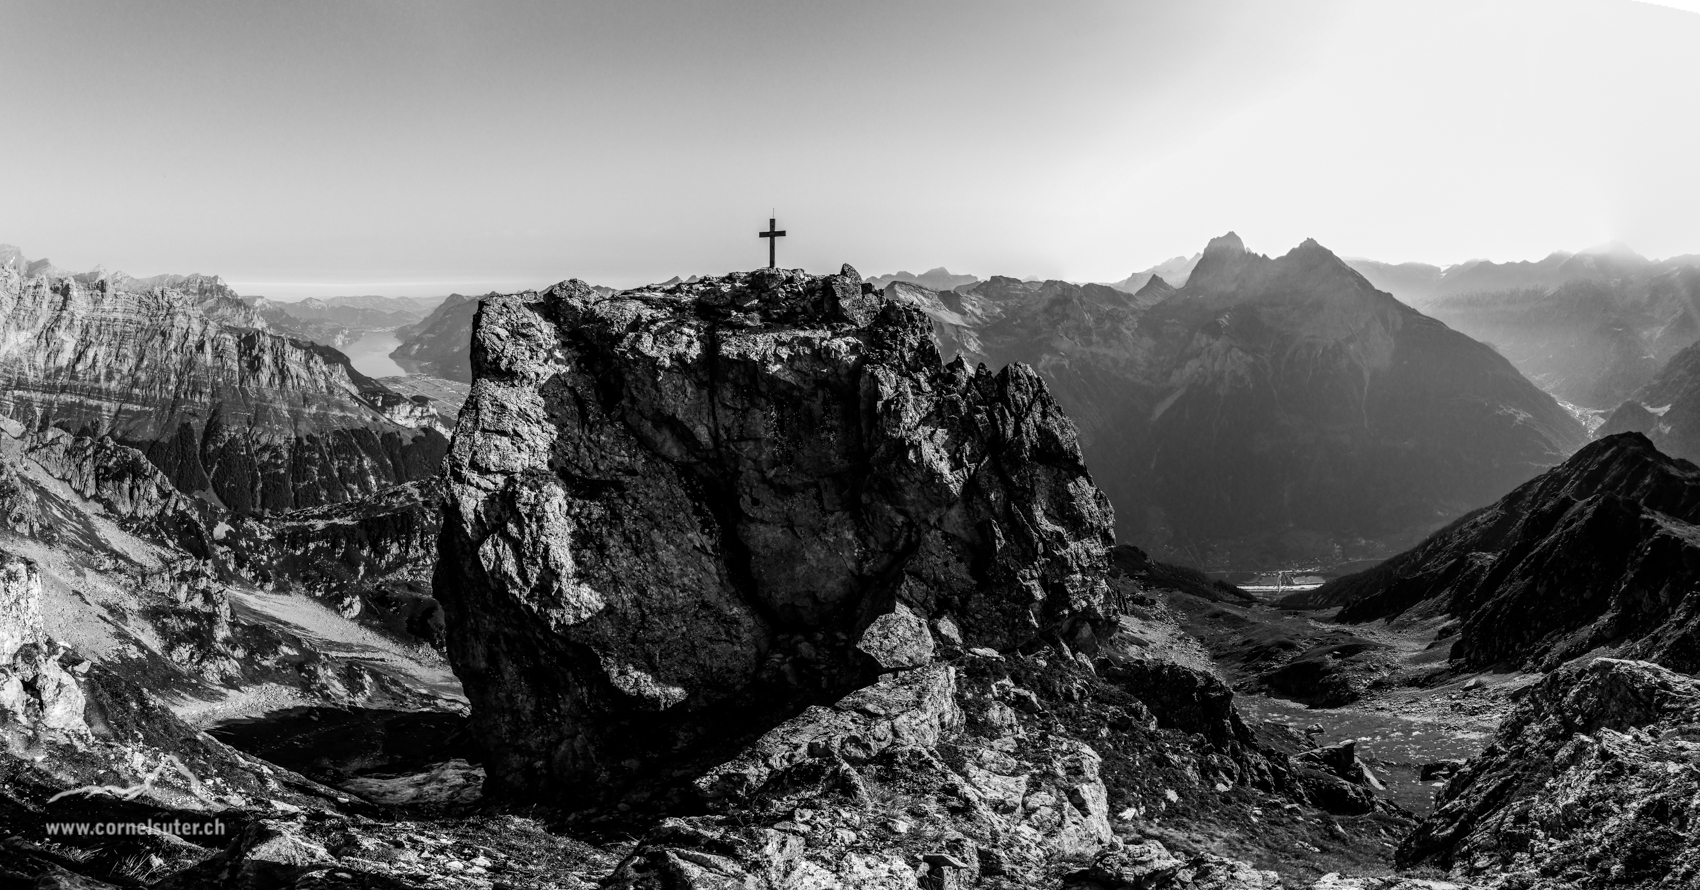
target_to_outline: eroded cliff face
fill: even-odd
[[[1073,428],[1032,370],[1016,365],[995,374],[939,360],[925,314],[880,298],[849,267],[835,277],[769,270],[605,297],[579,282],[486,301],[474,333],[474,388],[456,429],[436,586],[448,616],[449,648],[488,748],[489,791],[506,795],[605,794],[631,775],[727,759],[730,748],[812,704],[829,702],[887,672],[924,667],[939,646],[1011,650],[1047,637],[1090,649],[1105,608],[1112,513],[1082,464]]]
[[[215,278],[187,275],[146,282],[121,276],[72,275],[15,259],[0,265],[0,414],[36,432],[55,427],[98,441],[104,436],[142,451],[182,493],[200,495],[240,514],[339,502],[393,483],[423,478],[434,472],[447,444],[439,432],[405,425],[433,421],[430,412],[354,373],[339,352],[267,333],[257,315]]]

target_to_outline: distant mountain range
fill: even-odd
[[[245,296],[240,299],[253,308],[277,332],[340,349],[369,332],[389,330],[420,322],[445,298],[425,297],[343,296],[323,299],[309,298],[298,301],[278,301],[259,296]]]
[[[1203,250],[1180,289],[1155,275],[1135,294],[1110,286],[994,279],[944,294],[897,283],[886,295],[918,304],[933,317],[942,349],[995,367],[1018,360],[1037,367],[1077,425],[1093,477],[1117,506],[1118,536],[1170,557],[1206,566],[1280,565],[1298,557],[1324,561],[1389,555],[1453,518],[1512,489],[1587,441],[1584,426],[1495,352],[1374,288],[1366,279],[1313,240],[1276,259],[1248,252],[1231,232]]]
[[[1610,410],[1647,382],[1677,351],[1700,339],[1700,254],[1652,261],[1615,242],[1577,252],[1558,251],[1539,261],[1505,262],[1474,260],[1446,267],[1421,263],[1396,264],[1361,258],[1344,261],[1374,287],[1496,349],[1535,384],[1578,409]],[[1174,257],[1107,286],[1135,294],[1157,278],[1176,288],[1185,287],[1202,255]],[[942,268],[918,275],[903,272],[869,279],[879,287],[902,281],[937,291],[960,289],[980,282],[975,276],[953,274]]]
[[[1562,399],[1584,408],[1611,409],[1647,381],[1679,350],[1700,338],[1700,256],[1686,256],[1660,261],[1647,260],[1621,244],[1614,243],[1574,254],[1559,252],[1537,262],[1499,263],[1476,261],[1444,269],[1420,264],[1391,265],[1365,260],[1348,261],[1372,283],[1467,334],[1490,343],[1538,385]]]
[[[1122,280],[1108,286],[1134,294],[1147,286],[1154,277],[1161,278],[1168,285],[1175,287],[1184,286],[1203,254],[1195,254],[1190,257],[1175,257],[1141,272],[1137,272]]]
[[[901,271],[887,275],[873,276],[865,280],[882,289],[888,284],[895,282],[903,282],[919,285],[935,291],[947,291],[962,286],[976,283],[981,280],[975,275],[961,275],[952,273],[943,267],[938,267],[918,275],[905,271]]]

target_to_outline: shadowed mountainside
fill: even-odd
[[[1586,440],[1582,425],[1492,350],[1384,294],[1313,240],[1276,259],[1250,253],[1232,234],[1211,242],[1181,290],[1156,277],[1133,295],[1106,286],[1019,282],[1000,277],[944,295],[898,284],[888,293],[921,306],[933,318],[942,349],[995,367],[1018,360],[1035,366],[1080,428],[1083,449],[1096,480],[1118,506],[1118,537],[1200,566],[1275,564],[1297,557],[1326,560],[1383,555],[1417,540],[1447,519],[1499,496],[1557,461]]]
[[[1643,435],[1629,432],[1592,443],[1568,460],[1490,506],[1467,515],[1414,548],[1374,568],[1283,599],[1283,606],[1302,608],[1341,606],[1339,621],[1358,622],[1403,615],[1449,614],[1460,622],[1450,656],[1455,663],[1480,669],[1506,662],[1544,669],[1600,647],[1611,647],[1616,654],[1659,662],[1678,670],[1700,671],[1700,600],[1692,596],[1700,568],[1700,467],[1660,453]]]
[[[422,374],[465,383],[473,381],[470,357],[473,321],[482,300],[453,293],[422,321],[396,329],[396,336],[402,342],[388,355],[411,373]]]

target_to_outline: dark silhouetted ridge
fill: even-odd
[[[1490,506],[1467,515],[1416,547],[1376,567],[1285,599],[1282,605],[1302,607],[1341,606],[1340,620],[1357,622],[1408,614],[1450,614],[1461,621],[1451,658],[1473,668],[1506,663],[1545,668],[1599,647],[1612,647],[1618,654],[1657,661],[1678,670],[1700,670],[1700,618],[1688,600],[1700,576],[1700,466],[1661,453],[1645,435],[1631,432],[1602,439]]]

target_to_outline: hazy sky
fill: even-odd
[[[755,234],[778,207],[781,265],[824,271],[850,261],[866,274],[926,268],[1113,281],[1235,229],[1253,250],[1276,253],[1312,236],[1343,255],[1436,262],[1528,259],[1617,238],[1653,257],[1700,251],[1700,18],[1695,3],[1533,2],[794,2],[102,2],[0,0],[0,92],[10,105],[0,146],[0,239],[64,267],[221,274],[242,292],[287,297],[344,293],[422,294],[531,287],[573,276],[616,286],[763,265],[767,248]]]

